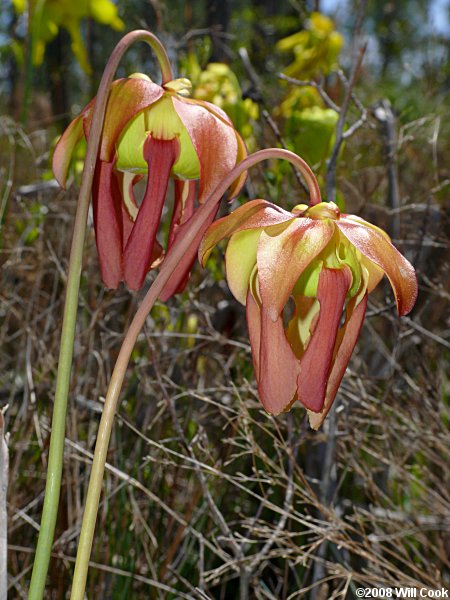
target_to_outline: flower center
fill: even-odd
[[[145,127],[146,131],[151,134],[154,139],[166,140],[170,140],[180,136],[183,128],[181,120],[174,108],[173,103],[170,97],[164,95],[148,109],[144,111]]]
[[[314,206],[308,208],[302,216],[308,217],[315,220],[322,220],[328,218],[334,220],[339,220],[340,216],[340,211],[337,205],[333,202],[322,202]]]
[[[350,298],[356,294],[360,288],[362,275],[360,261],[357,255],[357,251],[337,229],[330,241],[327,245],[306,268],[301,275],[294,288],[294,295],[298,294],[308,297],[316,297],[320,273],[323,268],[339,270],[345,266],[350,269],[352,276],[352,281],[347,293],[347,297]]]
[[[149,134],[154,139],[169,141],[177,138],[180,143],[180,151],[178,159],[172,169],[172,173],[183,179],[198,179],[200,172],[199,160],[186,128],[175,109],[170,92],[166,92],[159,100],[142,111],[127,125],[122,134],[117,147],[117,157],[116,168],[123,171],[146,174],[147,170],[147,164],[143,156],[143,145]]]
[[[185,97],[189,96],[192,88],[192,84],[190,80],[186,78],[179,78],[166,83],[163,87],[167,92],[171,92]]]

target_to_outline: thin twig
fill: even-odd
[[[5,408],[0,411],[0,600],[6,600],[7,596],[7,526],[8,522],[7,515],[7,494],[8,484],[9,462],[9,457],[7,440],[5,435],[4,426],[4,416]]]
[[[250,572],[253,571],[257,564],[266,558],[270,551],[273,545],[284,529],[292,508],[294,488],[294,467],[296,454],[292,447],[292,416],[289,412],[288,419],[288,430],[289,434],[288,443],[288,466],[287,473],[288,477],[284,502],[283,507],[283,513],[270,536],[262,548],[253,558],[247,567]]]
[[[360,118],[351,125],[350,125],[348,129],[343,132],[343,138],[346,139],[350,137],[354,134],[357,129],[358,129],[367,122],[367,110],[353,90],[351,93],[351,99],[360,113]],[[343,70],[341,68],[336,72],[340,80],[344,85],[345,88],[347,88],[349,83],[347,78]],[[369,123],[369,127],[373,128],[376,126]]]
[[[360,48],[358,56],[350,75],[348,86],[342,103],[336,128],[336,139],[330,157],[327,162],[326,184],[327,196],[328,201],[335,201],[336,195],[336,174],[337,160],[341,146],[344,140],[343,134],[347,113],[350,103],[352,90],[356,82],[356,79],[362,64],[366,46]]]
[[[204,473],[201,469],[190,444],[187,443],[184,433],[178,421],[175,404],[169,395],[161,377],[159,369],[155,367],[156,378],[165,399],[171,415],[173,425],[182,444],[191,458],[205,498],[210,509],[211,515],[232,549],[235,556],[238,560],[242,558],[242,550],[239,544],[237,543],[233,534],[222,514],[218,508],[211,495]],[[155,353],[152,351],[154,364],[155,364]]]
[[[0,130],[2,133],[2,137],[4,140],[8,140],[10,149],[9,156],[9,166],[7,171],[2,169],[0,171],[2,179],[4,183],[4,188],[0,198],[0,249],[2,246],[3,225],[14,181],[14,177],[16,166],[16,147],[15,138],[12,132],[13,121],[3,116],[0,120]]]
[[[166,513],[178,523],[184,526],[188,532],[198,540],[203,542],[207,548],[219,556],[222,560],[226,560],[227,556],[223,550],[216,547],[189,523],[159,497],[144,486],[141,482],[107,462],[104,469],[117,477],[126,484],[132,486],[144,494],[150,501],[155,503],[161,507]],[[66,437],[66,444],[79,452],[81,456],[86,457],[90,463],[94,456],[94,454]],[[142,466],[145,467],[148,463],[144,462]],[[75,457],[80,461],[82,457]]]
[[[335,401],[326,421],[327,435],[323,456],[322,471],[319,494],[320,505],[329,508],[333,495],[333,490],[336,485],[336,469],[335,464],[337,416],[337,402]],[[312,581],[313,585],[319,583],[326,576],[325,563],[324,563],[329,542],[325,537],[317,552],[313,570]],[[311,599],[314,600],[319,596],[321,588],[318,585],[311,590]]]
[[[276,76],[280,79],[290,83],[296,86],[303,87],[313,87],[317,91],[327,107],[333,110],[339,114],[341,110],[338,105],[334,102],[326,92],[323,87],[322,82],[317,82],[313,80],[301,80],[288,76],[283,73],[280,73]]]
[[[256,93],[254,98],[260,106],[263,117],[269,126],[282,149],[288,149],[285,141],[281,134],[277,125],[271,116],[261,90],[262,86],[258,75],[254,69],[247,51],[243,46],[239,50],[239,55],[253,86]],[[292,164],[292,169],[298,183],[305,192],[308,192],[308,188],[299,170]]]
[[[397,139],[395,121],[395,117],[390,102],[386,99],[382,99],[379,104],[375,109],[373,114],[380,124],[384,142],[386,167],[388,175],[388,204],[394,212],[392,222],[392,236],[395,240],[400,238],[400,229],[401,225],[400,218],[400,197],[398,177],[397,152]]]
[[[91,568],[110,573],[117,576],[129,578],[135,581],[141,582],[152,588],[155,588],[171,594],[175,594],[177,598],[182,598],[188,600],[192,600],[191,596],[177,590],[168,585],[159,582],[134,572],[127,571],[123,569],[102,564],[94,561],[90,561],[89,565]],[[52,552],[51,554],[52,558],[59,559],[64,562],[73,563],[75,562],[75,558],[62,552]],[[34,550],[21,546],[12,546],[12,548],[21,552],[31,553]]]
[[[222,513],[219,509],[212,496],[204,473],[200,467],[191,445],[187,443],[184,433],[179,423],[174,402],[170,397],[162,380],[159,368],[155,368],[156,377],[171,414],[173,424],[180,440],[186,451],[193,461],[195,471],[197,476],[205,499],[208,505],[212,518],[221,531],[233,553],[240,572],[240,600],[247,600],[248,596],[249,570],[245,565],[243,560],[244,556],[243,547],[237,542],[233,532],[230,528]],[[156,357],[154,351],[152,356]],[[281,520],[285,517],[282,515]]]

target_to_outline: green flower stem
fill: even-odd
[[[71,600],[83,600],[85,589],[104,472],[111,433],[120,393],[128,364],[138,336],[150,311],[176,267],[199,234],[206,232],[210,217],[215,211],[224,193],[237,178],[242,173],[262,160],[271,159],[285,159],[294,164],[303,174],[311,193],[311,206],[321,201],[319,186],[313,172],[303,160],[292,152],[282,149],[265,149],[250,155],[236,166],[221,182],[205,204],[198,208],[192,219],[191,225],[172,247],[163,262],[159,273],[143,300],[131,323],[123,341],[110,381],[100,422],[85,506],[72,587]]]
[[[103,74],[96,100],[88,142],[85,162],[79,195],[70,254],[66,296],[64,311],[51,433],[44,504],[29,593],[28,600],[41,600],[43,596],[55,529],[59,501],[63,462],[66,412],[71,370],[83,251],[92,184],[106,107],[110,86],[121,58],[130,45],[138,41],[145,41],[154,49],[161,67],[163,82],[172,79],[170,64],[163,46],[153,34],[144,30],[138,30],[125,35],[113,51]]]

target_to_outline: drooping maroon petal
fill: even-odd
[[[417,278],[413,267],[392,244],[389,240],[372,226],[367,226],[342,217],[336,224],[345,237],[366,257],[385,271],[393,289],[399,315],[403,316],[412,310],[416,300],[418,291]]]
[[[300,362],[300,370],[297,382],[297,391],[300,402],[308,409],[314,412],[320,412],[324,405],[328,379],[332,366],[334,350],[346,295],[352,281],[351,271],[346,267],[338,270],[322,268],[319,279],[317,295],[320,305],[320,310],[316,326]]]
[[[264,407],[269,413],[277,415],[290,407],[296,396],[296,381],[299,365],[286,338],[281,318],[274,323],[256,298],[258,298],[256,268],[252,276],[247,296],[246,307],[247,325],[248,329],[256,380],[258,385],[258,395]]]
[[[322,411],[319,413],[309,411],[309,418],[310,426],[314,429],[318,429],[321,425],[326,417],[332,406],[337,392],[352,354],[363,323],[367,305],[368,294],[367,292],[359,303],[355,308],[356,296],[352,301],[347,304],[346,313],[346,319],[343,326],[339,331],[336,343],[332,368],[328,380],[325,400]]]
[[[114,173],[114,164],[101,161],[97,161],[92,190],[94,223],[97,247],[102,279],[107,288],[116,289],[122,278],[122,227],[123,211],[120,187]]]
[[[200,163],[200,175],[199,202],[205,201],[214,190],[218,184],[236,164],[239,149],[235,131],[233,127],[215,115],[205,107],[199,104],[173,97],[173,103],[176,111],[187,130],[191,139]]]
[[[295,218],[283,231],[271,236],[269,231],[264,231],[260,237],[257,254],[258,273],[261,297],[263,304],[274,321],[278,318],[289,297],[295,284],[304,270],[310,263],[326,246],[334,233],[334,226],[331,220],[320,221],[307,218]]]
[[[144,145],[144,157],[149,166],[147,184],[143,200],[124,252],[124,278],[126,286],[135,291],[140,288],[151,265],[155,242],[167,189],[171,169],[179,154],[179,144],[177,140],[158,140],[149,136]]]
[[[139,209],[134,196],[133,185],[143,177],[142,175],[136,175],[131,178],[127,177],[128,173],[116,171],[116,176],[121,184],[122,194],[128,193],[128,201],[133,206],[137,217],[137,215]],[[125,203],[123,195],[122,198],[121,208],[122,214],[122,248],[125,248],[134,226],[134,221],[130,214],[129,210]],[[156,239],[155,241],[151,258],[150,268],[156,267],[162,259],[163,253],[163,249]],[[129,186],[129,190],[125,190],[125,185]],[[129,180],[125,184],[124,179]]]
[[[290,408],[296,397],[297,379],[299,371],[299,364],[286,338],[283,322],[281,316],[274,322],[263,304],[261,312],[259,375],[257,374],[259,397],[265,409],[270,413],[276,415]]]

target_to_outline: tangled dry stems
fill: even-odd
[[[357,586],[448,586],[449,513],[447,388],[443,377],[449,349],[444,320],[448,299],[448,267],[445,256],[448,216],[429,190],[445,184],[422,174],[421,141],[428,136],[431,120],[402,129],[399,144],[410,155],[416,154],[414,169],[404,169],[404,202],[397,212],[402,238],[396,241],[418,268],[420,291],[418,305],[410,318],[398,321],[386,285],[374,294],[361,337],[332,414],[320,432],[309,431],[302,408],[276,419],[265,415],[257,399],[243,312],[216,277],[197,269],[186,293],[153,310],[133,355],[112,440],[88,588],[88,597],[313,599],[353,597]],[[1,393],[10,447],[9,518],[9,588],[11,597],[25,598],[42,504],[63,295],[75,195],[44,188],[25,193],[18,185],[7,190],[9,204],[2,240],[2,282],[0,295]],[[68,422],[63,491],[49,583],[52,598],[63,598],[70,582],[101,403],[123,333],[138,304],[139,295],[105,291],[99,281],[92,231],[86,252]],[[380,202],[386,185],[380,166],[367,164],[356,175],[346,171],[339,183],[360,212],[382,225],[392,218],[392,209]],[[14,151],[39,168],[39,144],[11,128]],[[34,182],[33,174],[15,167],[14,182]],[[362,148],[376,134],[372,129],[359,142]],[[251,184],[263,188],[258,178]]]

